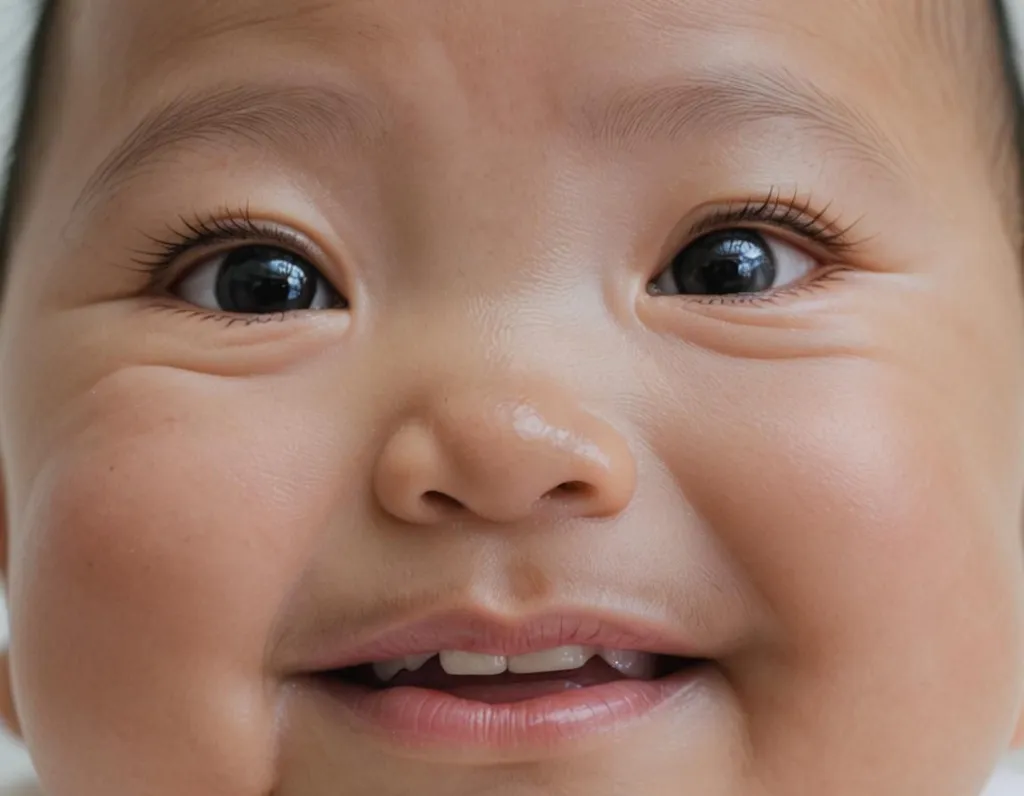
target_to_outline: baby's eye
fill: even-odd
[[[652,284],[652,292],[661,295],[719,295],[759,293],[786,286],[798,281],[817,268],[818,264],[813,257],[777,239],[766,236],[752,230],[735,229],[715,232],[702,236],[682,250]]]
[[[196,268],[175,286],[172,292],[180,298],[200,308],[237,314],[267,314],[293,311],[334,309],[345,306],[345,302],[315,267],[299,256],[280,248],[264,245],[249,245],[214,257]]]

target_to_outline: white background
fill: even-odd
[[[9,133],[15,122],[20,73],[27,36],[36,4],[31,0],[0,0],[0,153],[7,150],[9,138]],[[0,738],[0,796],[28,796],[36,792],[27,783],[30,777],[31,769],[26,756],[18,747]],[[1008,0],[1020,30],[1024,32],[1024,0]],[[0,597],[0,639],[6,638],[7,628],[5,611]],[[1024,773],[1024,752],[1007,761]],[[1010,792],[1024,796],[1024,790],[1019,791],[1015,788]],[[1024,48],[1021,53],[1024,58]]]

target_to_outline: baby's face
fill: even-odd
[[[1024,328],[1018,263],[994,157],[997,98],[984,96],[984,3],[790,0],[256,1],[66,0],[51,84],[59,92],[15,255],[2,320],[2,452],[7,494],[13,685],[23,731],[51,796],[369,796],[430,795],[973,796],[1009,743],[1024,695],[1024,584],[1020,522],[1024,461]]]

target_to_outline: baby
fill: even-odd
[[[8,723],[25,738],[47,796],[975,796],[1024,727],[1024,327],[1020,115],[1002,11],[987,0],[57,0],[44,10],[7,206],[0,344],[6,581],[11,612]]]

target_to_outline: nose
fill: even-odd
[[[496,390],[470,389],[440,393],[424,408],[412,413],[384,442],[375,465],[374,487],[379,504],[391,515],[411,524],[428,525],[471,516],[492,523],[513,523],[541,517],[610,517],[623,511],[633,498],[636,476],[635,460],[625,436],[562,391],[534,389],[528,397],[510,398]]]

